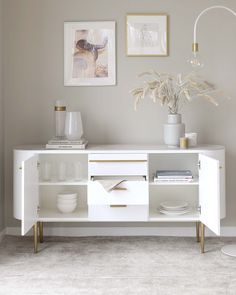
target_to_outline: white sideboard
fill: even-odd
[[[43,222],[133,222],[138,221],[147,222],[196,222],[197,241],[201,240],[201,252],[204,252],[204,228],[207,227],[217,235],[220,235],[220,220],[225,217],[225,149],[221,146],[205,145],[185,150],[168,148],[164,146],[114,145],[91,145],[85,150],[52,150],[37,146],[25,146],[14,149],[14,218],[21,220],[21,232],[23,236],[34,226],[34,248],[36,253],[38,246],[38,232],[41,243],[43,239]],[[178,182],[158,183],[153,181],[153,175],[157,169],[190,169],[194,175],[194,180],[190,182]],[[61,214],[56,207],[56,198],[57,194],[65,191],[78,192],[78,205],[76,211],[70,214]],[[183,215],[175,216],[169,216],[159,213],[158,206],[165,200],[177,200],[186,200],[191,206],[191,211]],[[65,181],[59,181],[57,175],[59,162],[66,162],[68,166],[72,166],[74,162],[80,162],[82,166],[82,180],[76,181],[70,173]],[[127,179],[114,191],[107,193],[95,179],[102,179],[113,178],[116,177]],[[41,168],[47,162],[53,163],[52,176],[51,181],[43,181],[41,177]]]

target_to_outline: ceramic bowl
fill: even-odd
[[[57,196],[57,200],[73,200],[77,199],[77,193],[59,193]]]
[[[57,203],[57,207],[60,212],[63,213],[73,213],[71,212],[75,211],[76,207],[77,207],[77,203],[69,204],[63,204]]]
[[[57,200],[57,203],[62,204],[68,205],[67,204],[69,205],[70,204],[78,203],[77,202],[76,198],[75,200]]]

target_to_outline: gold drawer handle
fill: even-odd
[[[116,187],[111,190],[123,191],[126,191],[127,189],[128,188]]]
[[[123,208],[127,207],[127,205],[110,205],[111,208]]]
[[[147,162],[147,160],[89,160],[90,163],[138,163]]]

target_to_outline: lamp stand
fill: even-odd
[[[233,257],[236,257],[236,244],[231,244],[233,245],[228,245],[224,246],[221,248],[221,252],[226,255]]]
[[[190,63],[193,65],[200,65],[200,63],[197,59],[196,56],[199,50],[197,40],[197,27],[200,17],[209,11],[215,9],[223,9],[229,12],[235,16],[236,16],[236,11],[233,10],[225,6],[217,5],[215,5],[207,8],[200,12],[195,21],[194,26],[193,38],[192,51],[193,52],[195,56],[194,58],[196,58]],[[225,254],[232,257],[236,257],[236,244],[228,245],[222,247],[221,251]]]

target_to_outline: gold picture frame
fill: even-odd
[[[164,57],[169,56],[169,15],[162,13],[152,13],[148,14],[136,13],[130,13],[126,15],[126,56],[137,57],[149,57],[153,56]]]

